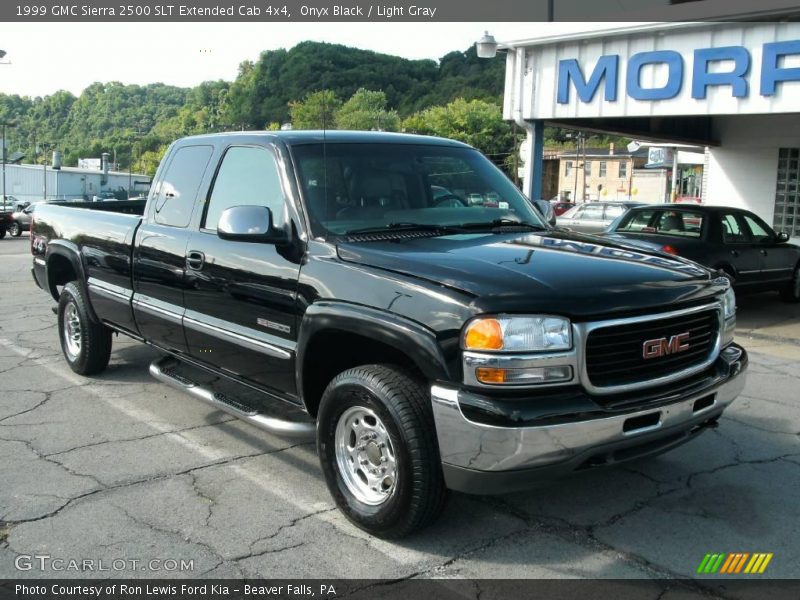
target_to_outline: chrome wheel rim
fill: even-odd
[[[19,225],[15,223],[13,224],[12,224],[9,231],[11,235],[16,237],[17,233],[18,233]]]
[[[396,486],[397,471],[394,450],[388,432],[379,417],[370,409],[358,405],[345,410],[339,418],[335,433],[335,453],[338,470],[347,488],[360,502],[374,506],[382,504],[390,498]]]
[[[82,341],[81,335],[82,333],[81,324],[77,309],[73,302],[69,302],[65,308],[63,320],[63,331],[66,351],[70,359],[74,359],[80,354]]]

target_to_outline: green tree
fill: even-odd
[[[341,101],[332,90],[322,90],[307,94],[303,100],[289,103],[289,109],[292,126],[296,129],[335,129],[335,115],[341,105]]]
[[[462,141],[475,147],[499,163],[514,149],[514,138],[511,125],[503,120],[500,106],[495,103],[478,100],[469,101],[460,98],[444,106],[436,106],[426,109],[407,118],[403,123],[404,131],[439,136]]]
[[[401,121],[396,110],[387,110],[387,97],[383,91],[372,91],[360,88],[338,109],[335,115],[337,129],[358,130],[368,130],[395,131],[399,130]]]

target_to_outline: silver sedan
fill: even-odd
[[[603,231],[617,218],[626,212],[630,208],[643,205],[644,203],[607,201],[609,202],[589,202],[578,205],[557,217],[556,222],[557,226],[563,227],[574,231],[590,233],[598,233]]]

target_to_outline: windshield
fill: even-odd
[[[543,228],[547,227],[532,206],[515,186],[490,162],[476,150],[432,145],[388,144],[334,144],[293,145],[292,151],[298,171],[314,235],[339,234],[403,227],[413,228],[498,226],[520,223]]]

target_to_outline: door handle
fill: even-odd
[[[760,251],[763,256],[767,256],[768,254],[767,250],[763,249],[760,250]]]
[[[188,251],[186,258],[186,265],[188,269],[195,270],[201,270],[203,267],[205,259],[204,253],[197,251]]]
[[[738,257],[739,255],[739,251],[737,250],[731,250],[731,254],[735,257]]]

